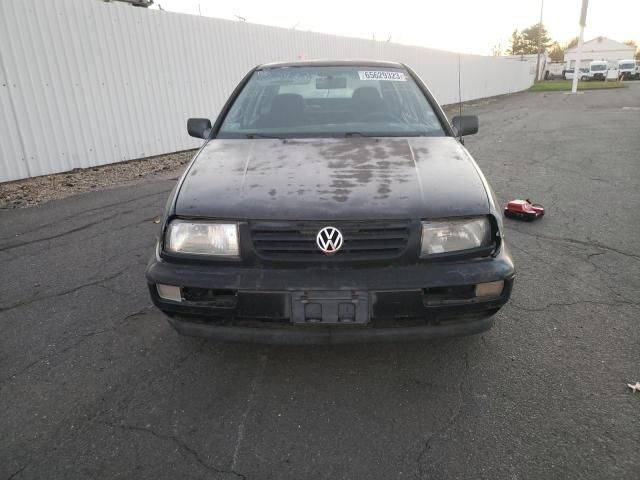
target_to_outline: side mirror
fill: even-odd
[[[189,118],[187,122],[187,126],[188,134],[193,137],[198,138],[207,139],[211,131],[212,126],[210,120],[206,118]]]
[[[451,122],[457,136],[463,136],[472,135],[477,133],[479,128],[479,121],[477,116],[473,115],[467,116],[457,116],[453,117]]]

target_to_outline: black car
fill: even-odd
[[[494,193],[460,139],[479,130],[477,116],[454,117],[451,124],[425,85],[407,65],[373,61],[310,61],[256,66],[239,84],[213,125],[206,119],[188,119],[188,134],[206,140],[169,196],[156,251],[145,272],[152,300],[179,333],[228,340],[271,343],[330,343],[409,340],[478,333],[492,327],[492,317],[510,298],[515,268],[503,240],[501,216]]]

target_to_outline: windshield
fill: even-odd
[[[338,67],[285,67],[255,71],[226,116],[218,134],[218,138],[280,137],[312,137],[357,135],[368,136],[445,136],[443,128],[427,99],[407,71],[397,68],[342,66]]]
[[[635,64],[631,63],[625,63],[619,65],[619,69],[633,69],[635,68]]]
[[[602,64],[595,64],[597,65],[592,65],[591,68],[592,71],[603,71],[607,69],[607,66]]]

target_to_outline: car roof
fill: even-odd
[[[405,66],[398,62],[374,60],[368,60],[364,59],[360,60],[342,60],[318,59],[316,60],[305,60],[289,62],[274,62],[260,65],[256,67],[257,70],[281,68],[300,67],[319,67],[342,66],[375,67],[378,68],[405,68]]]

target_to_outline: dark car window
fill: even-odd
[[[267,69],[254,72],[234,103],[219,130],[218,138],[244,138],[248,136],[309,137],[355,135],[388,136],[445,136],[441,123],[426,98],[410,75],[404,69],[390,68],[349,66],[345,67],[300,67]]]

